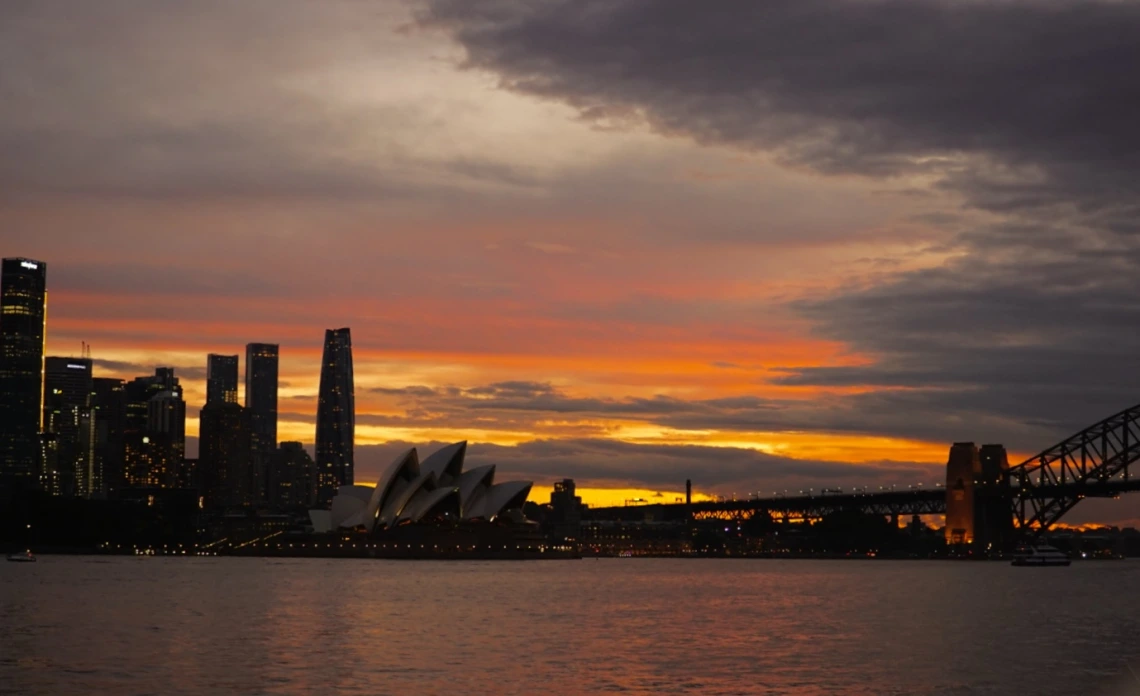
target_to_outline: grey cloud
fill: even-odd
[[[777,399],[749,396],[688,400],[661,395],[649,398],[586,398],[570,396],[555,388],[531,395],[493,394],[488,386],[464,389],[412,387],[392,391],[417,394],[403,401],[401,413],[358,415],[357,423],[398,427],[445,427],[451,429],[535,430],[560,437],[620,435],[622,424],[647,423],[683,431],[766,432],[824,432],[841,434],[890,435],[925,441],[948,442],[971,439],[1002,442],[1019,451],[1046,448],[1068,422],[1059,422],[1046,406],[1015,419],[1016,401],[995,394],[979,402],[977,388],[965,382],[954,389],[930,388],[874,391],[849,395],[822,395],[809,399]],[[789,374],[783,379],[817,383],[811,373]],[[867,381],[859,372],[844,378],[844,386]],[[552,426],[538,425],[551,419],[557,422]]]
[[[697,489],[727,494],[831,486],[860,486],[923,483],[933,483],[941,473],[939,467],[921,464],[891,462],[863,465],[789,459],[744,449],[713,447],[635,444],[603,439],[531,440],[515,446],[503,446],[481,443],[472,444],[467,454],[468,467],[494,463],[499,478],[525,478],[546,485],[565,477],[575,478],[580,485],[683,489],[685,479],[692,479]],[[445,443],[423,443],[391,442],[383,445],[357,447],[357,470],[360,481],[378,477],[390,459],[408,446],[418,446],[422,457]]]
[[[955,228],[958,236],[940,250],[951,258],[939,267],[868,277],[869,283],[797,302],[793,308],[814,322],[819,334],[871,359],[870,366],[798,368],[774,373],[772,381],[788,386],[873,387],[870,393],[830,398],[816,408],[738,409],[707,403],[716,413],[684,412],[658,422],[733,428],[777,421],[817,428],[939,438],[985,431],[1020,447],[1037,448],[1137,400],[1140,304],[1140,129],[1140,90],[1131,72],[1140,62],[1140,4],[1120,2],[951,2],[809,0],[793,3],[750,3],[721,13],[685,0],[572,1],[468,3],[455,0],[426,0],[421,16],[423,24],[444,29],[466,49],[468,66],[497,74],[506,88],[578,106],[583,116],[619,127],[633,123],[703,142],[777,153],[782,159],[826,173],[855,173],[870,177],[923,174],[936,184],[912,192],[961,195],[969,206],[989,214],[986,224],[934,210],[925,220]]]
[[[120,374],[126,373],[132,376],[147,376],[154,375],[156,367],[170,367],[170,365],[160,364],[146,364],[104,359],[94,358],[92,362],[95,374],[98,378],[100,371],[104,370]],[[204,380],[206,376],[206,371],[204,367],[189,366],[174,366],[175,376],[182,380]]]
[[[635,115],[664,133],[683,133],[699,140],[781,152],[788,158],[825,170],[882,174],[953,167],[961,154],[977,154],[1019,167],[1051,158],[1059,165],[1095,161],[1119,171],[1122,157],[1134,167],[1139,136],[1133,126],[1140,104],[1130,71],[1140,60],[1140,9],[1133,3],[1046,2],[936,2],[811,0],[794,3],[752,3],[721,12],[683,0],[576,1],[467,3],[462,0],[427,0],[420,20],[448,31],[467,49],[469,65],[497,73],[508,88],[577,105],[587,118]]]

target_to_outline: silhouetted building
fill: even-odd
[[[131,487],[176,487],[177,475],[185,455],[185,429],[186,407],[181,386],[173,368],[159,367],[153,376],[138,377],[125,385],[124,469],[127,485]]]
[[[982,445],[979,454],[980,471],[976,479],[974,510],[974,543],[984,550],[1003,551],[1013,543],[1013,517],[1008,478],[1009,463],[1006,449],[1000,444]]]
[[[213,507],[226,507],[252,505],[257,501],[254,493],[256,488],[255,476],[251,466],[250,428],[249,413],[247,409],[235,403],[207,403],[200,411],[199,475],[207,506]]]
[[[274,459],[277,448],[278,353],[278,346],[274,344],[251,343],[246,346],[245,379],[245,405],[249,412],[252,465],[259,480],[258,499],[272,501],[273,496],[270,491]]]
[[[39,487],[41,447],[44,353],[46,331],[46,264],[25,258],[5,258],[0,266],[0,487],[9,486],[16,489],[27,489]]]
[[[100,483],[96,478],[94,468],[94,420],[92,416],[91,403],[93,389],[92,362],[89,358],[46,357],[45,361],[43,431],[56,435],[58,450],[54,472],[44,467],[42,478],[58,481],[58,490],[51,490],[56,494],[72,497],[88,497],[98,489]]]
[[[565,479],[555,483],[550,496],[550,513],[548,517],[552,535],[558,539],[575,540],[579,538],[580,534],[582,504],[581,497],[576,495],[576,486],[573,479]]]
[[[272,508],[281,509],[310,507],[316,498],[317,472],[315,463],[300,442],[282,442],[275,452],[272,467],[270,494],[270,504]]]
[[[186,405],[180,389],[161,392],[150,399],[148,406],[147,430],[153,435],[161,435],[166,436],[172,449],[174,461],[179,462],[185,455],[185,435]]]
[[[185,489],[193,489],[201,491],[202,487],[199,473],[199,459],[193,458],[183,458],[181,465],[177,471],[176,478],[178,488]]]
[[[238,403],[238,355],[231,356],[215,354],[208,354],[207,359],[207,404],[224,403]]]
[[[945,529],[947,544],[971,544],[974,539],[974,515],[975,481],[980,473],[980,463],[978,449],[972,442],[954,443],[951,448],[947,465],[946,494],[946,524]]]
[[[316,461],[318,469],[318,504],[325,505],[330,504],[339,486],[352,485],[354,481],[354,381],[350,329],[326,330],[320,379],[316,432]]]
[[[94,469],[97,482],[94,492],[102,494],[113,494],[126,486],[124,466],[126,421],[126,386],[123,380],[112,378],[93,378],[92,409],[94,416]]]
[[[125,432],[142,432],[147,430],[150,416],[149,409],[149,403],[152,398],[164,392],[170,392],[177,393],[180,397],[182,392],[179,380],[174,376],[174,368],[168,367],[158,367],[153,376],[137,377],[126,384],[126,417]]]

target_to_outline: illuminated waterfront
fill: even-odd
[[[70,557],[43,556],[37,564],[8,564],[0,572],[0,693],[39,694],[140,693],[298,694],[469,693],[638,693],[921,694],[1106,693],[1133,657],[1140,623],[1130,598],[1140,579],[1140,561],[1088,563],[1044,571],[976,563],[609,559],[549,563],[407,562],[331,559]]]

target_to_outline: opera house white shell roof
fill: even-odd
[[[439,518],[474,520],[479,519],[493,520],[509,511],[521,509],[533,484],[524,480],[494,484],[495,466],[482,466],[463,472],[467,443],[461,442],[440,449],[420,462],[415,447],[403,452],[391,463],[374,488],[366,486],[343,486],[339,488],[329,511],[310,511],[315,531],[328,531],[335,528],[349,529],[362,528],[368,531]]]

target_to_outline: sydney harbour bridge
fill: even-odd
[[[1130,467],[1140,459],[1140,404],[1093,424],[1019,464],[1009,467],[1003,447],[990,444],[977,450],[972,443],[957,443],[951,448],[945,487],[879,491],[824,492],[817,494],[600,508],[590,511],[593,519],[674,521],[689,518],[746,519],[765,514],[775,521],[814,521],[845,510],[897,518],[915,515],[946,515],[948,543],[1008,543],[1018,537],[1035,536],[1055,525],[1084,498],[1114,498],[1128,491],[1140,490],[1140,479],[1131,476]]]

